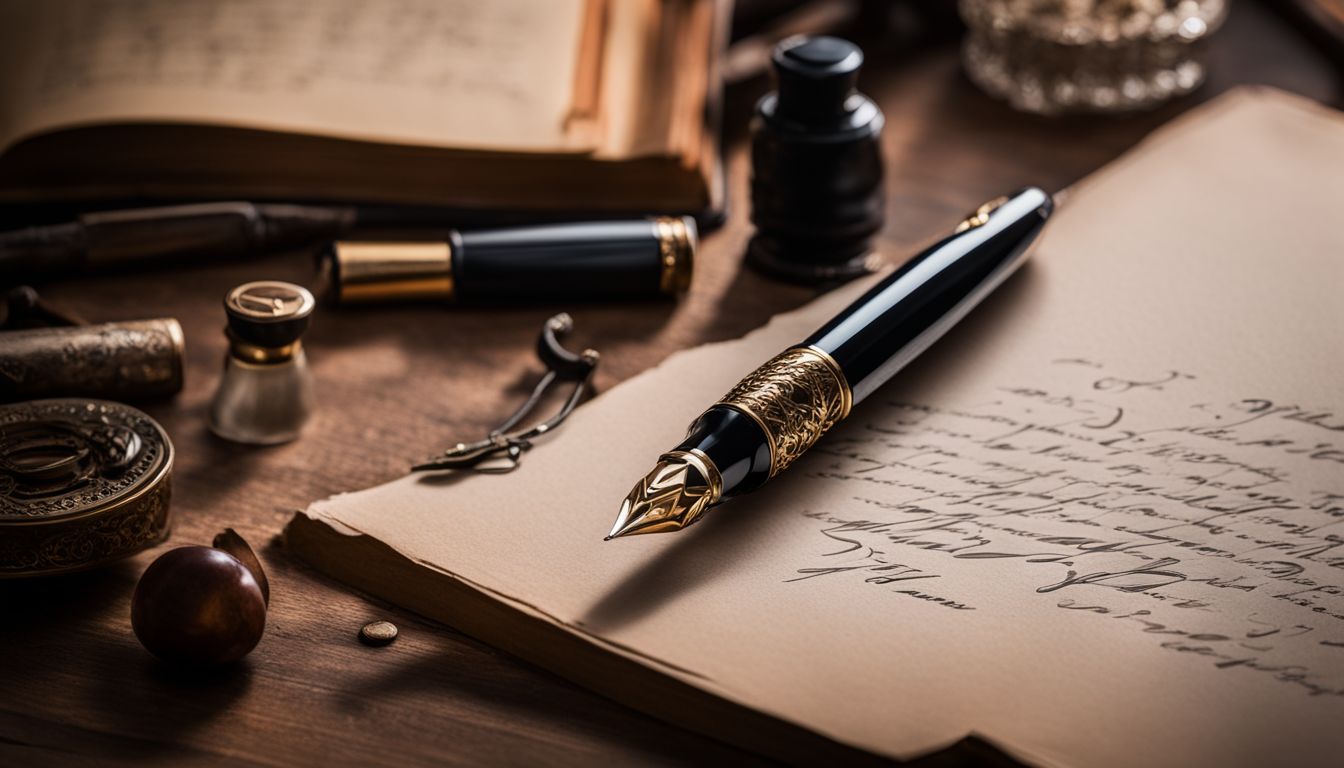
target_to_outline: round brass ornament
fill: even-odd
[[[164,541],[170,530],[169,500],[173,450],[166,432],[149,415],[128,406],[106,401],[73,398],[29,401],[0,407],[0,578],[47,575],[95,567],[130,555]]]

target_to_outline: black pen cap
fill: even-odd
[[[587,222],[455,232],[447,240],[432,242],[376,242],[338,241],[322,254],[329,298],[338,304],[425,301],[460,302],[477,304],[528,301],[628,300],[677,295],[689,288],[697,240],[695,224],[690,218],[664,217],[651,219]]]

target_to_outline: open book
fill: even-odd
[[[793,762],[859,754],[908,759],[974,734],[1031,763],[1085,766],[1337,765],[1344,748],[1344,335],[1344,249],[1335,209],[1344,197],[1344,116],[1273,91],[1238,91],[1193,111],[1068,193],[1026,267],[936,345],[761,491],[726,504],[686,531],[603,542],[620,501],[654,457],[681,438],[687,422],[761,361],[808,334],[867,286],[850,285],[737,340],[689,350],[599,396],[510,476],[468,476],[450,483],[414,476],[313,504],[286,532],[292,552],[350,584],[444,622],[660,717]]]
[[[0,201],[84,200],[115,197],[272,198],[430,204],[483,209],[700,213],[719,204],[718,159],[713,124],[717,95],[714,68],[726,20],[716,0],[316,0],[139,0],[133,3],[47,0],[0,4]]]

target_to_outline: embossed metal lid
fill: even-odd
[[[169,497],[173,450],[167,434],[157,422],[139,410],[114,402],[71,398],[29,401],[0,407],[0,578],[52,574],[94,567],[129,555],[164,541],[170,529]]]
[[[224,302],[230,331],[239,338],[251,344],[269,348],[285,346],[298,340],[310,323],[310,317],[316,304],[313,295],[304,287],[281,281],[255,281],[238,286],[227,293]]]

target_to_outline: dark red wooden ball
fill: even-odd
[[[222,664],[242,658],[256,646],[263,634],[267,607],[263,593],[252,573],[236,558],[222,550],[201,546],[185,546],[168,551],[153,562],[142,575],[134,593],[131,611],[132,626],[141,643],[153,654],[169,662],[195,664]]]

